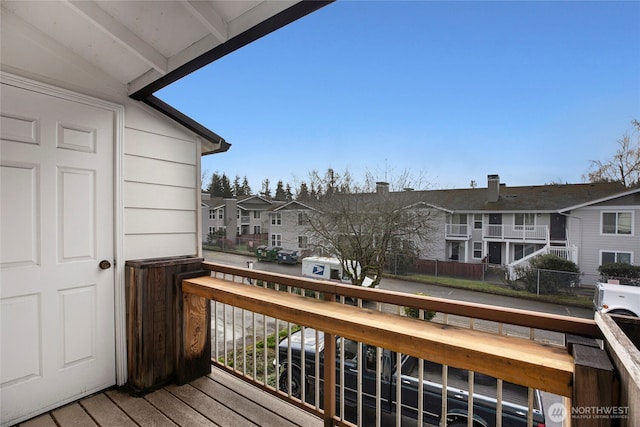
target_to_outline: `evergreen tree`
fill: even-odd
[[[303,202],[308,202],[311,198],[308,187],[306,183],[307,182],[302,182],[297,192],[296,196],[296,200]]]
[[[282,180],[279,180],[277,183],[274,200],[279,201],[285,201],[286,199],[286,194],[284,189],[284,185]]]
[[[293,196],[292,191],[290,184],[287,184],[285,190],[285,198],[288,202],[289,201],[293,200]]]
[[[222,182],[221,176],[216,172],[215,171],[212,175],[210,184],[208,190],[212,198],[215,197],[223,197],[223,193]]]
[[[250,186],[249,185],[248,180],[246,176],[245,175],[242,184],[242,195],[247,196],[251,195],[252,194],[252,190]]]
[[[221,185],[222,197],[227,198],[231,198],[234,196],[231,184],[229,178],[225,175],[227,174],[223,174],[221,178]]]

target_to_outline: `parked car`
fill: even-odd
[[[257,246],[256,251],[257,261],[263,261],[276,262],[278,258],[278,252],[283,248],[276,246]]]
[[[289,250],[283,249],[277,252],[277,262],[280,264],[291,264],[293,265],[298,263],[299,256],[299,252],[296,250]]]
[[[442,413],[442,365],[422,360],[403,354],[399,361],[401,365],[401,398],[403,417],[418,419],[419,365],[423,362],[423,421],[431,425],[445,425],[451,427],[467,427],[469,374],[467,370],[449,367],[447,378],[447,404],[446,423],[441,423]],[[278,351],[280,365],[279,386],[286,394],[290,390],[294,397],[301,398],[304,387],[306,400],[310,403],[314,401],[315,385],[316,333],[315,329],[305,328],[303,340],[302,331],[298,331],[280,341]],[[495,427],[497,388],[495,379],[475,372],[473,394],[473,427]],[[344,344],[344,404],[352,407],[357,404],[357,392],[358,386],[357,365],[358,343],[347,339],[337,337],[336,350],[336,396],[340,395],[340,347]],[[527,425],[528,411],[528,388],[503,381],[502,396],[502,426],[522,427]],[[380,400],[382,412],[394,412],[396,407],[397,385],[396,353],[382,348]],[[376,387],[377,347],[362,343],[362,403],[364,407],[376,409]],[[540,392],[535,389],[533,405],[533,426],[544,427],[545,419]],[[320,363],[320,392],[322,393],[324,334],[318,331]],[[303,379],[301,366],[302,342],[304,342],[304,355],[305,370]],[[289,362],[289,343],[291,341],[291,359]],[[289,364],[291,364],[291,380],[289,380]],[[352,423],[357,420],[346,419]]]

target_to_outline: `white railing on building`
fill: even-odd
[[[469,225],[465,224],[445,224],[445,238],[462,238],[469,239],[471,236],[470,229]]]
[[[488,224],[483,227],[483,238],[488,238],[506,240],[539,241],[549,242],[549,235],[548,226],[544,225],[533,226],[523,225]]]
[[[515,280],[517,277],[515,267],[519,266],[524,267],[528,266],[531,259],[537,256],[549,254],[552,254],[564,259],[571,261],[577,264],[578,262],[578,249],[576,245],[566,246],[563,247],[559,246],[552,246],[546,245],[545,247],[524,257],[514,261],[507,265],[507,272],[509,280]]]

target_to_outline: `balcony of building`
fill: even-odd
[[[483,239],[495,241],[518,241],[549,244],[549,227],[545,225],[519,225],[497,224],[485,224],[483,228]]]
[[[457,240],[466,241],[470,240],[471,236],[471,227],[466,224],[445,224],[445,239],[450,240]]]
[[[638,425],[640,388],[637,320],[625,319],[621,329],[610,316],[596,316],[596,320],[575,318],[332,283],[204,262],[191,272],[175,271],[148,285],[129,283],[129,288],[144,289],[145,296],[129,291],[130,318],[147,320],[129,323],[129,387],[103,392],[34,419],[28,425],[78,426],[71,421],[87,419],[87,425],[225,425],[362,425],[539,426],[544,416],[548,425]],[[387,350],[397,361],[408,355],[421,362],[417,366],[438,366],[435,377],[420,368],[410,375],[401,368],[386,369],[383,355]],[[337,368],[329,369],[302,361],[298,367],[285,363],[294,356],[294,334],[303,337],[308,356]],[[140,339],[144,322],[163,323],[163,343]],[[607,420],[576,416],[593,407],[615,410],[619,417]],[[423,393],[429,388],[440,391],[429,399],[414,399],[415,407],[410,407],[406,395]],[[357,363],[349,361],[344,339],[356,342]],[[375,374],[367,386],[363,372],[373,360]],[[314,379],[301,388],[294,385],[296,376]],[[486,404],[492,408],[492,418],[477,423],[473,421],[486,416]],[[171,358],[168,372],[154,362]],[[158,316],[159,305],[174,313],[170,316]],[[515,402],[511,393],[518,389],[523,400]],[[358,379],[359,386],[349,386],[348,375]],[[147,285],[161,288],[155,297]],[[365,345],[380,351],[362,353]],[[161,302],[159,295],[169,296],[170,301]],[[160,277],[157,273],[148,272],[147,277]],[[384,387],[391,387],[393,392],[385,394]],[[144,299],[154,303],[144,308]],[[125,391],[136,390],[138,398]]]

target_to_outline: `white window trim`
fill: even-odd
[[[282,225],[282,216],[280,212],[271,214],[271,225],[278,226]]]
[[[600,218],[599,231],[601,236],[606,236],[610,237],[614,236],[619,237],[633,237],[635,234],[635,229],[634,225],[635,221],[635,212],[630,209],[620,209],[618,210],[608,210],[600,212]],[[627,213],[631,214],[631,234],[624,234],[618,233],[618,229],[617,216],[620,213]],[[616,233],[604,233],[603,228],[604,214],[616,214]]]
[[[473,229],[476,230],[481,230],[483,229],[484,221],[483,217],[484,218],[483,214],[474,213],[473,216]],[[476,223],[478,223],[478,221],[480,225],[481,226],[476,228]],[[476,220],[476,216],[480,216],[480,220]]]
[[[634,263],[634,253],[633,251],[625,250],[604,249],[599,251],[599,264],[602,265],[603,261],[602,259],[603,253],[614,253],[616,256],[616,263],[617,261],[617,255],[620,254],[629,254],[630,256],[630,264],[633,265]]]
[[[271,233],[269,241],[271,246],[282,246],[282,234],[276,233]]]
[[[473,241],[472,244],[472,255],[473,259],[482,259],[483,257],[483,255],[484,245],[482,241]],[[475,245],[478,244],[480,245],[480,256],[478,257],[475,256],[475,251],[476,253]]]

